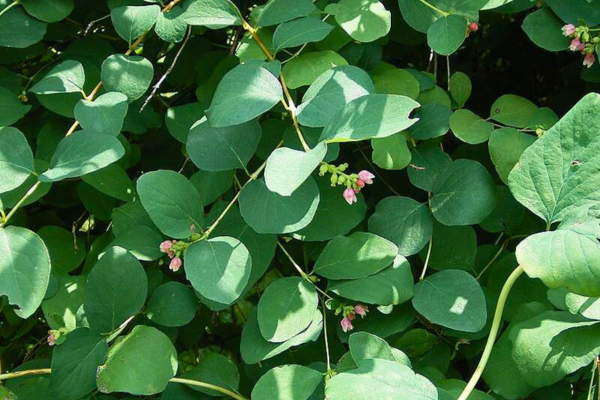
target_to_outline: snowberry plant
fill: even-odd
[[[600,0],[0,0],[0,400],[113,400],[118,399],[205,400],[215,398],[243,400],[588,400],[600,398],[600,95],[594,93],[600,80]]]

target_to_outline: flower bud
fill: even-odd
[[[335,187],[336,186],[338,181],[338,177],[336,173],[332,174],[330,179],[331,183],[331,186]]]
[[[326,164],[324,164],[320,166],[319,173],[320,176],[324,176],[328,171],[328,165]]]
[[[468,27],[471,32],[477,32],[479,29],[479,25],[475,22],[471,22]]]
[[[357,304],[354,308],[354,310],[355,314],[359,315],[363,318],[365,317],[368,311],[368,307],[365,305],[361,304]]]
[[[343,331],[346,332],[350,331],[350,330],[354,329],[351,320],[346,317],[341,320],[341,326]]]
[[[375,177],[372,173],[366,170],[363,170],[358,173],[358,178],[367,184],[372,184]]]
[[[169,269],[173,271],[173,272],[177,272],[181,266],[182,264],[182,260],[178,257],[176,257],[172,259],[169,265]]]

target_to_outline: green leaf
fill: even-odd
[[[151,228],[143,225],[138,225],[120,233],[106,248],[117,246],[129,251],[133,255],[140,261],[156,261],[164,255],[160,250],[159,246],[163,239],[161,235]]]
[[[352,279],[363,278],[375,274],[390,265],[398,253],[398,247],[391,242],[374,234],[363,232],[356,232],[347,237],[339,236],[330,241],[321,253],[313,269],[313,271],[319,275],[329,279]]]
[[[57,282],[58,290],[51,298],[46,298],[42,303],[42,310],[46,321],[49,327],[56,330],[63,328],[68,332],[75,330],[77,326],[77,321],[76,316],[77,312],[83,304],[86,279],[84,276],[75,276],[63,275],[56,278]]]
[[[418,120],[409,118],[409,114],[420,105],[409,97],[394,95],[374,94],[360,97],[350,102],[340,110],[323,130],[320,140],[330,142],[338,142],[357,141],[390,136],[413,125]]]
[[[298,335],[287,341],[282,343],[272,343],[263,338],[257,320],[257,310],[255,307],[247,317],[246,322],[243,328],[240,347],[241,357],[246,364],[255,364],[259,362],[273,357],[284,352],[289,349],[312,341],[316,341],[320,335],[323,328],[323,317],[320,311],[316,311],[313,317],[313,321],[308,328]]]
[[[582,99],[553,127],[523,152],[519,162],[511,172],[508,179],[511,190],[516,199],[535,214],[542,218],[548,223],[560,221],[572,210],[582,205],[600,204],[600,193],[597,189],[600,184],[600,160],[596,156],[600,150],[600,137],[596,134],[600,123],[595,116],[600,100],[599,94],[589,94]]]
[[[469,110],[460,109],[455,111],[450,118],[450,126],[455,136],[464,142],[471,144],[478,144],[486,142],[494,132],[494,128],[493,124],[483,119]]]
[[[401,304],[409,300],[413,295],[413,277],[410,265],[406,259],[402,256],[398,255],[394,260],[392,265],[373,275],[364,278],[349,280],[329,281],[328,289],[339,296],[356,301],[385,306]]]
[[[450,92],[454,100],[460,109],[462,108],[470,97],[472,89],[472,85],[469,76],[462,72],[458,71],[453,74],[450,78]]]
[[[257,63],[239,65],[227,73],[220,82],[215,92],[210,108],[205,111],[211,127],[219,128],[242,124],[259,116],[273,107],[282,99],[283,94],[281,85],[274,75]]]
[[[363,360],[372,359],[382,359],[391,361],[395,361],[392,351],[392,349],[385,340],[366,332],[357,332],[350,335],[348,342],[349,350],[353,360],[357,363],[359,363]]]
[[[124,249],[113,247],[102,256],[88,275],[84,303],[85,315],[92,330],[103,333],[109,332],[120,325],[126,320],[140,311],[145,303],[147,291],[147,278],[144,269],[136,258]]]
[[[496,206],[495,191],[495,185],[493,179],[484,167],[476,161],[461,159],[455,161],[446,168],[434,183],[431,207],[433,214],[437,220],[446,225],[470,225],[479,223],[489,216]]]
[[[423,281],[415,285],[412,303],[415,309],[426,318],[434,323],[463,332],[477,332],[484,328],[487,320],[486,300],[483,291],[475,279],[466,272],[458,270],[445,270],[429,276]]]
[[[17,188],[26,181],[29,176],[34,172],[34,165],[33,154],[25,136],[22,132],[15,128],[11,127],[0,128],[0,193],[8,192]]]
[[[82,176],[82,180],[92,186],[97,190],[109,196],[126,202],[133,201],[135,195],[135,191],[133,183],[125,171],[117,164],[111,164],[106,167],[86,175]]]
[[[113,210],[112,217],[113,223],[112,230],[116,237],[136,226],[145,226],[159,232],[158,228],[154,224],[145,210],[139,201],[136,202],[128,203],[120,207]]]
[[[230,237],[218,237],[195,243],[188,248],[185,254],[185,264],[186,276],[196,290],[205,297],[220,303],[229,304],[239,298],[248,281],[252,264],[252,259],[245,245],[237,239]]]
[[[157,287],[148,303],[146,314],[149,319],[155,323],[164,326],[177,327],[186,325],[193,319],[196,314],[196,310],[198,303],[197,299],[191,289],[179,282],[169,282]]]
[[[326,155],[327,149],[327,144],[321,143],[309,152],[294,150],[285,147],[277,149],[271,153],[268,159],[264,176],[266,186],[269,190],[282,196],[290,196],[309,178],[312,173],[319,165]]]
[[[586,0],[574,0],[569,2],[565,2],[558,0],[550,0],[546,2],[560,18],[567,23],[571,23],[578,24],[579,19],[585,19],[586,24],[593,26],[600,23],[600,7],[594,2],[591,3]]]
[[[431,25],[440,15],[426,4],[418,1],[397,1],[403,18],[412,29],[425,34]]]
[[[234,4],[228,0],[190,0],[183,3],[184,15],[184,19],[187,24],[195,26],[205,26],[211,29],[220,29],[229,26],[242,24],[242,17],[240,12]]]
[[[289,89],[296,89],[300,87],[313,84],[320,76],[335,67],[348,65],[348,62],[336,52],[328,50],[306,53],[292,59],[284,65],[282,73],[285,74],[286,84]]]
[[[17,6],[5,11],[0,18],[0,47],[5,47],[22,49],[30,46],[42,40],[46,33],[47,24],[29,16],[22,8]],[[3,3],[7,6],[9,4]],[[4,7],[2,7],[4,12]]]
[[[564,24],[552,11],[549,7],[545,7],[528,15],[523,22],[522,28],[531,40],[538,46],[550,51],[559,51],[566,50],[570,44],[571,38],[563,36],[561,29]]]
[[[118,136],[121,131],[128,109],[127,98],[124,94],[117,92],[109,92],[100,96],[93,101],[83,99],[78,102],[75,107],[74,112],[75,117],[83,129],[114,136]]]
[[[401,95],[416,99],[419,94],[419,82],[409,71],[401,69],[394,68],[392,69],[388,69],[374,75],[373,76],[377,93],[384,94],[390,94]]]
[[[142,325],[138,325],[121,341],[112,346],[109,351],[106,363],[98,368],[97,384],[100,391],[104,393],[123,392],[135,395],[142,395],[146,396],[162,392],[177,371],[178,366],[176,349],[166,335],[155,328]]]
[[[427,243],[432,235],[433,227],[433,222],[429,212],[428,206],[420,203],[408,197],[396,196],[398,197],[389,197],[384,199],[378,203],[374,214],[369,218],[369,231],[389,240],[397,245],[399,254],[409,256],[418,253]]]
[[[191,127],[203,117],[206,106],[203,102],[195,102],[180,106],[172,107],[167,110],[165,117],[165,124],[171,135],[181,143],[187,143],[188,133]]]
[[[83,66],[80,62],[73,60],[67,60],[57,65],[30,89],[33,93],[40,94],[72,93],[83,91],[83,87],[85,82],[85,74]]]
[[[432,246],[430,255],[429,264],[432,268],[437,270],[458,269],[468,271],[473,271],[475,267],[477,252],[477,235],[474,229],[469,226],[446,226],[436,221],[433,225]],[[427,256],[424,249],[420,254],[421,258],[425,260]]]
[[[371,144],[373,149],[372,158],[373,162],[382,169],[391,170],[401,170],[408,166],[411,160],[411,153],[408,147],[407,138],[407,133],[400,132],[387,137],[371,140]]]
[[[429,47],[442,56],[448,56],[457,51],[464,41],[466,36],[468,22],[466,18],[460,15],[450,14],[452,15],[443,16],[435,20],[431,26],[427,29],[427,40]]]
[[[334,15],[337,23],[355,40],[362,42],[372,42],[388,34],[391,28],[391,14],[379,0],[342,0],[334,5],[328,6],[326,12]]]
[[[200,195],[202,202],[202,204],[207,205],[212,203],[225,193],[232,187],[233,181],[234,171],[230,170],[228,171],[220,171],[216,172],[210,171],[199,171],[190,177],[190,182],[193,184]]]
[[[451,109],[445,105],[433,103],[434,104],[426,104],[416,110],[414,116],[419,119],[415,124],[410,127],[408,131],[411,137],[418,140],[427,140],[445,135],[450,130],[450,119],[452,115]]]
[[[524,128],[528,126],[532,118],[540,109],[530,101],[522,97],[509,94],[500,97],[492,105],[490,113],[490,118],[496,121],[506,125],[518,128]]]
[[[338,111],[349,102],[357,98],[375,92],[373,83],[369,75],[363,70],[354,66],[343,65],[341,66],[335,66],[323,73],[313,82],[304,95],[302,102],[297,109],[297,115],[299,123],[305,126],[314,127],[322,127],[327,125]]]
[[[21,119],[31,109],[31,105],[24,105],[12,91],[4,87],[0,86],[0,126],[6,126],[11,125]]]
[[[68,16],[74,9],[74,0],[50,0],[42,2],[34,0],[21,0],[21,3],[27,12],[34,17],[48,23],[57,22],[62,20]]]
[[[84,260],[86,256],[85,242],[81,238],[75,237],[73,233],[57,226],[45,226],[38,231],[38,234],[45,244],[49,252],[53,273],[68,273],[78,268]]]
[[[315,215],[320,199],[318,187],[313,179],[309,177],[291,196],[282,196],[270,191],[263,180],[253,181],[242,189],[239,200],[240,212],[245,221],[258,233],[289,233],[297,231],[307,226],[312,220]]]
[[[257,22],[258,26],[269,26],[278,24],[298,18],[307,16],[311,13],[318,10],[311,0],[269,0],[265,6],[262,9],[258,17]]]
[[[7,296],[9,303],[16,306],[15,314],[24,319],[32,316],[42,302],[47,288],[50,276],[50,256],[42,239],[33,232],[25,228],[9,226],[0,230],[0,254],[4,255],[0,259],[0,294]]]
[[[400,392],[403,400],[437,400],[438,396],[435,386],[423,376],[416,374],[408,367],[393,361],[378,359],[368,359],[360,362],[358,368],[335,375],[326,385],[325,393],[328,400],[345,400],[351,398],[355,400],[371,400],[375,398],[379,400],[397,400]]]
[[[114,8],[111,11],[111,20],[115,29],[119,36],[131,44],[132,42],[154,26],[155,23],[161,10],[160,6],[156,5],[147,5],[143,6],[126,6]]]
[[[108,346],[105,338],[87,328],[79,328],[69,333],[65,342],[55,347],[52,358],[52,371],[50,385],[56,393],[60,394],[60,399],[77,399],[81,398],[96,388],[96,370],[104,361],[108,350]]]
[[[187,140],[186,148],[192,161],[201,169],[207,171],[226,171],[234,169],[245,169],[248,162],[256,151],[262,135],[262,129],[257,120],[253,119],[239,125],[228,126],[219,128],[213,127],[207,119],[203,118],[191,127]]]
[[[505,184],[509,184],[509,175],[512,170],[518,163],[520,158],[524,151],[536,141],[536,137],[512,128],[502,128],[493,131],[489,139],[489,151],[491,159],[495,166],[497,172],[499,176]]]
[[[103,84],[107,91],[116,91],[125,94],[131,102],[141,97],[149,87],[154,75],[154,69],[152,63],[144,57],[138,56],[127,56],[119,54],[113,54],[106,59],[102,64],[101,73],[101,77]]]
[[[449,166],[452,162],[451,157],[437,146],[421,145],[414,148],[412,152],[412,163],[415,167],[408,168],[408,177],[413,185],[423,190],[430,192],[432,191],[436,180]]]
[[[121,143],[117,138],[91,131],[82,130],[74,133],[66,137],[60,141],[52,158],[50,164],[50,168],[39,177],[40,181],[45,182],[54,182],[69,178],[77,177],[88,174],[103,168],[117,161],[123,157],[125,151]]]
[[[183,378],[197,380],[218,386],[234,392],[238,391],[240,380],[240,374],[237,367],[229,358],[217,353],[209,353],[203,356],[199,364],[189,371],[183,374]],[[201,392],[213,397],[222,397],[222,393],[217,391],[201,387],[193,386],[189,385],[193,390]]]
[[[272,368],[260,378],[252,391],[251,400],[308,400],[322,381],[323,377],[319,371],[300,365],[286,365]]]
[[[188,26],[185,20],[185,14],[183,10],[180,6],[175,6],[168,12],[160,12],[156,21],[155,30],[156,34],[163,40],[169,42],[179,42],[184,39]]]
[[[191,182],[183,176],[173,171],[165,170],[159,170],[142,175],[137,182],[137,188],[141,203],[154,223],[166,235],[177,239],[188,238],[191,234],[191,225],[198,229],[204,227],[204,212],[200,196]]]
[[[334,26],[314,17],[305,17],[286,22],[278,26],[273,35],[273,44],[276,52],[286,48],[290,48],[300,46],[312,42],[318,42],[324,39],[334,28]]]

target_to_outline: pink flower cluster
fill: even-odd
[[[582,31],[580,26],[579,30],[575,25],[571,24],[567,24],[562,27],[562,32],[564,36],[573,38],[569,46],[569,50],[576,52],[580,52],[585,54],[583,65],[589,68],[595,63],[596,59],[594,52],[594,46],[586,48],[586,44],[589,40],[589,33],[584,27]]]
[[[182,262],[181,258],[177,257],[175,253],[172,249],[173,245],[178,241],[172,240],[165,240],[160,245],[160,251],[167,254],[171,259],[171,261],[169,265],[169,269],[175,272],[177,272],[181,266]]]
[[[358,178],[356,182],[358,189],[350,188],[345,189],[343,193],[343,197],[350,205],[357,202],[356,194],[364,187],[368,184],[372,184],[375,177],[372,173],[366,170],[363,170],[358,173]]]
[[[368,311],[368,307],[361,304],[357,304],[354,308],[354,312],[347,313],[349,314],[341,320],[341,326],[343,331],[346,332],[354,329],[352,322],[356,317],[357,314],[363,318],[365,317]]]

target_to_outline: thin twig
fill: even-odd
[[[111,14],[108,14],[98,19],[91,21],[87,26],[84,32],[83,36],[87,36],[90,30],[95,24],[111,17]]]

